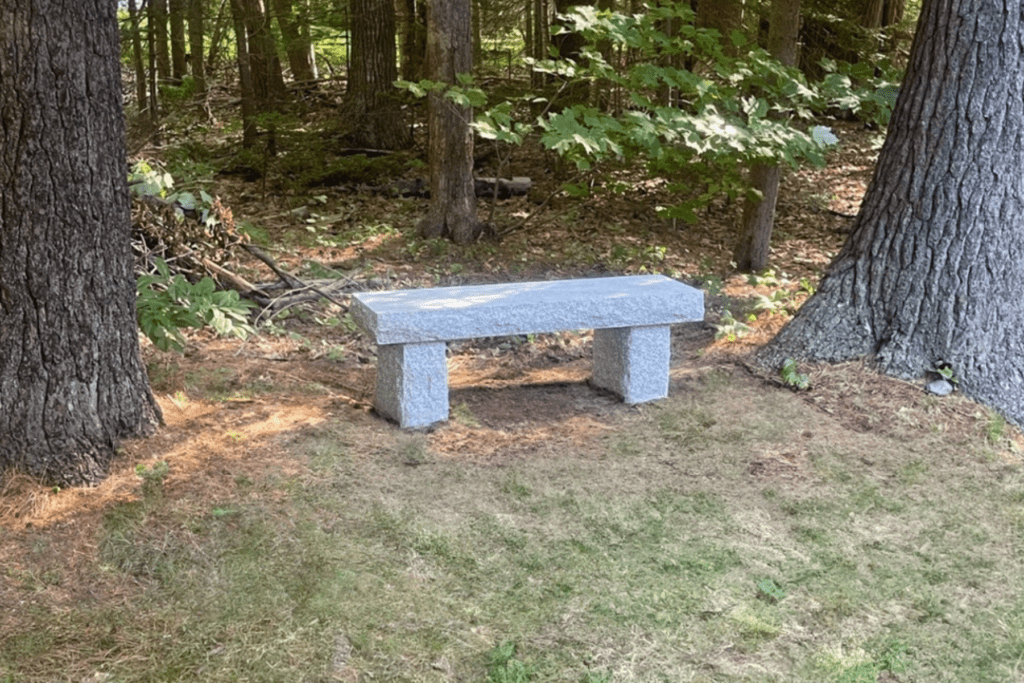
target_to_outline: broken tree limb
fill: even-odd
[[[303,281],[280,268],[274,260],[260,248],[250,244],[242,244],[241,246],[251,254],[263,262],[291,289],[300,289],[306,286]]]
[[[261,249],[250,244],[243,244],[241,246],[266,264],[285,284],[291,290],[267,303],[257,319],[271,316],[304,301],[324,298],[344,310],[348,310],[348,306],[329,294],[322,288],[314,284],[309,284],[280,268],[273,259]],[[306,298],[299,298],[305,292],[311,292],[314,294]]]
[[[206,258],[202,258],[201,262],[204,267],[214,274],[230,283],[241,294],[249,296],[255,296],[268,301],[271,297],[263,290],[256,285],[247,281],[246,279],[220,266]]]

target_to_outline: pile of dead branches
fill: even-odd
[[[251,244],[248,235],[237,228],[230,208],[225,206],[219,198],[213,197],[205,207],[194,207],[174,196],[170,199],[149,195],[132,197],[132,241],[137,276],[156,273],[158,261],[163,261],[172,274],[182,274],[193,284],[205,277],[211,277],[221,289],[234,289],[243,297],[256,303],[260,307],[254,322],[265,320],[286,309],[299,304],[326,299],[347,311],[348,305],[340,299],[346,293],[369,288],[366,283],[361,284],[347,277],[334,280],[305,281],[284,270],[263,250]],[[256,258],[271,270],[277,279],[268,283],[256,284],[239,274],[235,266],[239,262],[240,250]]]

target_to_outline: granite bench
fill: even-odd
[[[667,397],[670,359],[670,324],[704,320],[703,292],[661,275],[651,275],[355,293],[350,310],[354,322],[379,345],[374,404],[378,413],[397,422],[403,428],[424,427],[447,419],[449,410],[446,353],[446,341],[583,329],[594,329],[592,384],[610,390],[631,404]]]

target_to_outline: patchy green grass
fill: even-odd
[[[404,434],[345,425],[305,430],[280,443],[301,472],[250,469],[211,496],[180,496],[161,486],[107,509],[100,526],[84,530],[96,552],[77,564],[78,599],[64,599],[71,576],[48,566],[60,557],[40,529],[28,554],[0,575],[0,681],[212,681],[671,681],[736,682],[1011,681],[1020,678],[1024,634],[1024,471],[993,452],[984,422],[971,443],[930,435],[925,414],[919,431],[895,434],[852,432],[792,394],[714,372],[660,404],[618,413],[613,430],[561,451],[491,463],[446,455],[442,434]],[[453,428],[489,438],[467,411]]]

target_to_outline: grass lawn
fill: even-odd
[[[292,395],[270,381],[253,399],[164,401],[169,426],[152,441],[129,445],[126,460],[104,485],[91,491],[55,492],[8,479],[0,538],[0,681],[489,681],[670,681],[734,682],[1015,681],[1024,678],[1024,477],[1013,442],[983,409],[960,399],[932,400],[914,388],[851,366],[813,370],[813,390],[798,394],[760,381],[735,364],[709,362],[675,371],[670,399],[638,407],[623,406],[581,384],[453,391],[456,419],[432,432],[405,434],[366,413],[313,392]],[[544,402],[581,400],[599,405],[559,413]],[[517,401],[537,403],[540,415],[516,409]],[[882,386],[890,404],[872,401]]]

